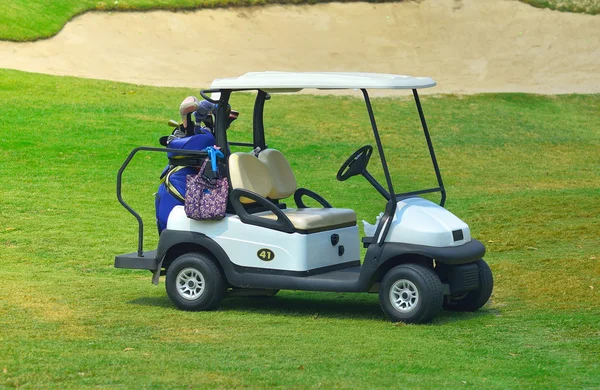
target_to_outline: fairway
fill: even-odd
[[[139,388],[444,388],[596,388],[600,386],[600,253],[598,249],[600,201],[600,95],[543,96],[520,94],[449,95],[425,96],[422,100],[448,194],[447,208],[469,223],[473,236],[487,245],[486,259],[495,274],[495,289],[490,302],[476,313],[442,313],[429,325],[393,325],[381,312],[376,295],[284,291],[272,298],[226,298],[218,311],[194,313],[178,311],[166,296],[163,279],[158,287],[151,285],[149,272],[113,269],[114,255],[136,250],[136,220],[118,204],[115,194],[116,172],[132,148],[142,145],[158,146],[158,137],[168,134],[167,119],[176,118],[179,101],[198,90],[154,87],[0,70],[0,114],[2,195],[0,209],[0,387],[55,388],[108,387]],[[369,184],[357,177],[342,183],[334,180],[338,167],[351,152],[367,143],[374,144],[362,101],[349,96],[276,96],[266,104],[267,144],[282,151],[290,161],[301,186],[315,190],[338,207],[354,208],[360,219],[372,222],[385,203]],[[387,157],[399,185],[406,191],[435,183],[412,103],[408,98],[374,98]],[[165,159],[160,155],[140,155],[125,174],[124,198],[141,211],[146,223],[146,248],[153,249],[158,241],[154,225],[153,197]],[[230,130],[230,140],[250,140],[252,96],[243,94],[231,103],[241,114]],[[377,177],[377,158],[372,159],[369,168]]]

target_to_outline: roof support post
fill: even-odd
[[[230,153],[227,137],[227,133],[228,117],[229,113],[228,106],[229,99],[232,91],[230,90],[220,90],[221,94],[218,103],[218,108],[216,113],[215,124],[215,138],[217,146],[219,146],[224,154],[226,160]]]
[[[386,205],[384,214],[376,231],[377,242],[379,247],[383,246],[391,225],[391,221],[395,213],[397,204],[389,170],[385,157],[382,145],[368,93],[366,89],[361,89],[363,94],[369,115],[373,131],[385,176],[389,191],[390,198]]]
[[[269,94],[259,89],[256,97],[255,102],[253,114],[253,140],[254,148],[258,147],[262,150],[266,149],[266,144],[265,140],[263,116],[265,101],[269,99]]]
[[[376,123],[374,115],[367,90],[365,89],[361,89],[363,94],[369,115],[373,131],[377,146],[385,176],[391,198],[394,200],[395,196],[392,183],[391,178],[385,157],[382,145]]]
[[[430,136],[424,115],[417,90],[418,89],[412,89],[421,122],[426,139],[431,158],[434,168],[441,193],[441,197],[440,206],[444,207],[445,202],[446,198],[446,193],[439,168]]]

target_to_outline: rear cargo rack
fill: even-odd
[[[207,157],[207,152],[201,151],[179,149],[167,148],[147,147],[141,146],[143,147],[138,147],[132,150],[129,155],[120,168],[117,175],[117,198],[123,207],[129,211],[138,221],[138,252],[137,250],[138,257],[144,257],[143,246],[143,222],[141,216],[130,206],[123,200],[122,193],[122,175],[125,170],[133,158],[138,152],[143,151],[168,153],[172,153],[180,155],[200,158]]]

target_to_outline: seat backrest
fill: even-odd
[[[280,151],[273,149],[267,149],[259,152],[258,159],[261,161],[268,167],[271,183],[271,189],[267,196],[271,199],[281,199],[286,198],[294,193],[297,188],[297,183],[293,172],[289,163]]]
[[[258,194],[264,197],[268,196],[272,188],[269,168],[261,161],[251,154],[238,152],[230,155],[228,162],[232,189],[240,188],[248,190]],[[251,203],[254,201],[243,197],[239,200],[243,203]]]

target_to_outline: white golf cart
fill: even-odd
[[[228,293],[239,292],[274,294],[280,289],[340,292],[378,292],[382,310],[394,322],[421,323],[430,321],[443,308],[460,311],[475,311],[487,302],[492,292],[493,280],[490,269],[482,258],[485,252],[484,245],[471,237],[468,225],[443,208],[446,195],[417,90],[435,86],[432,78],[370,73],[316,73],[262,72],[246,74],[240,77],[214,80],[209,90],[200,91],[203,98],[219,104],[215,116],[215,138],[225,157],[219,161],[219,170],[229,178],[230,194],[226,217],[219,221],[200,221],[189,219],[180,205],[170,213],[166,229],[161,233],[157,250],[143,252],[143,220],[121,198],[121,175],[137,151],[183,152],[173,149],[142,147],[133,150],[120,169],[117,180],[117,198],[139,221],[138,252],[116,256],[116,268],[147,269],[154,272],[153,283],[157,283],[160,275],[166,275],[166,291],[175,305],[184,310],[208,310],[216,308]],[[281,151],[267,148],[263,123],[263,108],[272,93],[316,89],[357,89],[362,90],[387,186],[381,185],[366,169],[373,150],[371,145],[362,146],[344,162],[336,176],[342,182],[355,175],[362,175],[388,202],[373,237],[362,237],[362,245],[367,248],[365,257],[361,263],[359,231],[355,212],[350,209],[332,207],[325,199],[311,191],[298,187],[290,165]],[[413,94],[439,187],[404,193],[395,193],[367,89],[411,89]],[[231,94],[238,91],[256,91],[253,119],[253,143],[228,142],[226,129],[228,104]],[[200,165],[206,153],[185,151],[186,158],[177,158],[174,164]],[[230,145],[243,145],[261,151],[257,154],[230,151]],[[418,195],[434,192],[441,193],[440,206]],[[305,207],[304,196],[317,200],[323,208]],[[292,196],[297,207],[290,208],[280,200]]]

